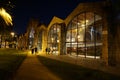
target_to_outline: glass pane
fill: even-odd
[[[102,18],[98,15],[94,14],[96,13],[90,12],[86,12],[88,13],[83,13],[77,16],[69,23],[66,37],[66,45],[67,53],[71,53],[71,54],[76,52],[76,54],[81,55],[88,57],[96,57],[100,56],[100,55],[102,51],[102,46],[101,48],[102,44]]]
[[[38,50],[41,50],[42,48],[42,32],[43,31],[39,32],[38,39]]]
[[[66,42],[71,42],[71,36],[72,38],[71,34],[71,30],[68,30],[67,33],[66,38]]]
[[[50,47],[52,55],[53,54],[58,54],[58,44],[60,40],[59,41],[60,29],[60,25],[56,24],[55,24],[51,26],[48,36],[48,45],[49,43],[48,47]]]

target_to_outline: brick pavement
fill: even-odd
[[[23,62],[17,72],[14,78],[14,80],[61,80],[61,79],[51,72],[41,63],[40,62],[35,55],[31,55],[33,56],[27,56],[27,57]]]

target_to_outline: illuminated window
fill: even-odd
[[[86,13],[82,13],[74,17],[69,24],[67,28],[66,41],[66,48],[67,54],[76,54],[80,56],[83,55],[81,56],[92,58],[92,57],[96,58],[100,58],[102,51],[102,17],[96,14],[97,13],[89,12],[84,12]]]
[[[33,28],[31,28],[31,30],[29,34],[29,49],[33,47],[34,35],[35,32]]]
[[[48,36],[48,46],[51,50],[51,53],[54,54],[58,54],[59,53],[58,48],[58,47],[60,44],[59,45],[60,41],[60,31],[61,29],[59,24],[56,24],[52,25],[49,31]]]
[[[34,34],[35,32],[33,28],[32,28],[29,35],[30,38],[34,38]]]
[[[38,50],[42,50],[42,33],[45,31],[40,31],[38,34],[38,47],[37,45]]]

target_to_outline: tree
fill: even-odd
[[[1,40],[0,38],[1,42],[0,40],[1,44],[0,44],[1,46],[2,42],[5,42],[5,48],[6,46],[6,41],[9,41],[10,37],[10,33],[12,29],[12,24],[13,26],[12,22],[12,18],[10,14],[7,12],[11,12],[10,11],[13,7],[13,5],[11,5],[11,2],[7,0],[3,0],[5,1],[0,1],[0,36]],[[3,7],[4,7],[4,8],[3,9]]]

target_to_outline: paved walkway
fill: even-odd
[[[60,78],[48,70],[47,67],[46,67],[39,61],[35,55],[29,56],[29,54],[22,64],[18,70],[16,75],[15,76],[14,80],[61,80]],[[104,66],[100,65],[102,66],[99,65],[95,66],[95,65],[96,64],[99,63],[99,60],[96,61],[95,64],[92,63],[91,62],[93,61],[90,61],[91,59],[89,60],[88,58],[88,60],[83,58],[79,58],[67,56],[54,56],[52,55],[48,56],[43,56],[46,57],[58,60],[67,62],[75,64],[84,66],[85,65],[86,65],[91,68],[90,66],[92,65],[93,68],[93,64],[94,66],[94,68],[107,72],[113,72],[113,74],[118,74],[120,71],[120,70],[117,69],[116,71],[116,68],[111,68]],[[92,60],[94,61],[96,60]]]
[[[33,56],[27,56],[27,57],[22,64],[18,70],[16,75],[14,79],[15,80],[60,80],[60,78],[56,76],[56,75],[52,73],[41,63],[40,62],[35,55],[31,55]]]

